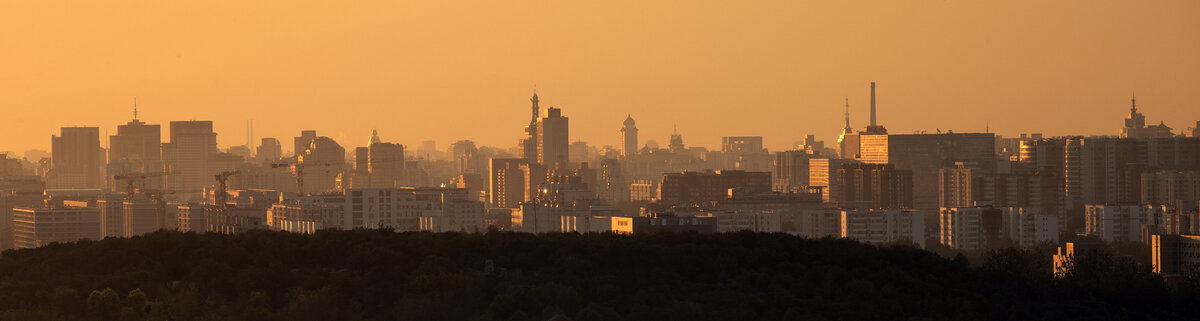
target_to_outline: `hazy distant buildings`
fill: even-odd
[[[177,195],[187,199],[199,198],[203,188],[213,184],[215,174],[228,169],[221,167],[214,161],[218,152],[216,134],[213,130],[213,125],[211,121],[172,121],[170,125],[170,142],[162,144],[163,161],[167,171],[175,173],[167,178],[167,188],[175,191]]]
[[[161,154],[161,129],[159,125],[147,124],[137,119],[135,109],[135,118],[126,124],[117,126],[117,135],[109,136],[108,163],[106,178],[110,178],[115,175],[130,173],[156,173],[162,171]],[[141,181],[147,188],[162,188],[161,178],[156,181]],[[116,190],[121,187],[114,181],[110,188]]]
[[[87,207],[85,202],[69,202],[65,204],[37,207],[19,207],[13,209],[13,226],[14,248],[19,249],[33,248],[56,242],[71,242],[85,239],[100,240],[100,231],[99,210],[94,207]]]
[[[809,160],[811,155],[807,151],[799,150],[776,152],[773,169],[773,190],[779,192],[784,192],[797,191],[809,185],[810,181],[810,165]]]
[[[825,203],[835,202],[837,197],[842,191],[842,186],[838,174],[838,170],[842,169],[846,164],[855,164],[859,162],[852,159],[822,158],[809,158],[809,181],[808,186],[813,187],[823,187],[823,198]]]
[[[629,114],[625,120],[624,120],[622,128],[620,129],[622,146],[622,157],[628,157],[637,153],[638,149],[638,130],[633,118]]]
[[[538,97],[536,93],[531,98],[532,117],[529,124],[525,127],[526,137],[520,140],[519,144],[521,157],[531,162],[539,162],[538,153],[539,134],[538,123],[540,110]]]
[[[617,159],[609,158],[601,161],[599,172],[599,183],[598,190],[600,198],[613,203],[625,202],[629,201],[630,194],[628,182],[622,170],[621,162]]]
[[[763,138],[759,136],[722,137],[722,151],[724,154],[725,160],[723,169],[735,169],[749,171],[765,172],[769,171],[771,159],[763,145]]]
[[[521,167],[529,164],[529,160],[522,158],[493,158],[490,163],[489,192],[492,207],[507,208],[518,208],[520,204],[525,201],[525,182],[524,178],[525,174]]]
[[[1171,205],[1181,202],[1194,204],[1200,200],[1200,171],[1194,170],[1155,170],[1141,173],[1141,204]]]
[[[100,146],[99,133],[99,127],[62,127],[60,136],[52,136],[52,146],[51,167],[46,177],[47,188],[60,189],[101,188],[105,186],[106,181],[104,177],[105,159],[103,150]]]
[[[547,115],[539,120],[537,124],[538,133],[537,138],[538,162],[549,169],[565,169],[569,168],[569,137],[568,118],[561,115],[561,110],[557,108],[551,107],[547,109]]]
[[[1146,126],[1146,117],[1137,111],[1136,102],[1136,98],[1132,98],[1130,112],[1126,118],[1124,127],[1120,131],[1120,138],[1146,139],[1153,138],[1167,138],[1175,136],[1171,132],[1172,129],[1161,122],[1157,125]]]
[[[1143,231],[1156,232],[1167,210],[1164,206],[1141,205],[1086,205],[1085,210],[1085,234],[1096,236],[1109,243],[1118,242],[1133,242],[1148,241],[1149,235],[1144,234]]]
[[[899,170],[890,164],[873,164],[851,163],[845,164],[837,171],[838,191],[834,199],[839,207],[848,208],[873,209],[913,209],[913,175],[911,170]]]
[[[338,179],[345,165],[346,150],[331,138],[324,136],[317,136],[309,141],[298,157],[297,168],[303,168],[303,188],[302,193],[319,193],[336,189],[338,185]],[[310,134],[315,135],[315,131],[305,131],[302,136]]]
[[[749,172],[737,170],[724,170],[720,171],[669,173],[664,173],[660,184],[658,202],[665,204],[685,204],[721,200],[728,198],[730,189],[739,188],[747,194],[765,193],[771,191],[771,174],[767,172]]]
[[[281,161],[283,156],[281,144],[278,139],[272,138],[262,138],[255,155],[259,163],[275,163]]]
[[[840,217],[841,237],[853,239],[862,242],[879,245],[905,241],[914,243],[921,248],[925,248],[925,215],[919,211],[911,210],[873,210],[843,210]]]
[[[1036,209],[1012,207],[971,206],[963,207],[942,208],[940,212],[940,242],[957,250],[967,251],[1002,248],[1015,246],[1020,247],[1029,247],[1043,243],[1055,243],[1058,239],[1058,217],[1051,215],[1043,215]]]

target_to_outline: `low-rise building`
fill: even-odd
[[[1085,234],[1097,236],[1109,243],[1118,242],[1139,242],[1144,241],[1149,244],[1148,235],[1144,235],[1143,231],[1157,231],[1162,222],[1162,218],[1168,210],[1166,206],[1142,205],[1093,205],[1085,205]]]
[[[84,204],[50,204],[49,206],[35,207],[18,207],[13,209],[13,227],[14,249],[34,248],[56,242],[71,242],[86,239],[97,240],[101,238],[100,230],[99,208],[93,207],[78,206]]]
[[[1176,279],[1182,277],[1187,273],[1196,271],[1200,266],[1200,235],[1153,235],[1151,247],[1152,255],[1152,261],[1154,272],[1158,273],[1168,280]]]
[[[925,248],[925,222],[924,215],[921,211],[913,210],[859,210],[850,209],[841,211],[841,236],[867,243],[879,245],[903,241],[910,241],[916,244],[921,248]]]

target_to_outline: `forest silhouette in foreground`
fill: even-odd
[[[4,252],[0,266],[0,320],[545,320],[560,314],[575,320],[832,320],[844,319],[899,320],[1059,320],[1092,319],[1163,320],[1192,318],[1200,312],[1200,296],[1193,280],[1170,285],[1133,260],[1098,254],[1079,260],[1065,278],[1053,278],[1045,256],[1025,250],[993,250],[974,263],[960,256],[952,260],[905,245],[877,247],[842,239],[805,239],[782,234],[735,233],[702,235],[666,233],[628,236],[608,234],[438,233],[399,233],[362,229],[349,231],[321,231],[313,235],[260,231],[234,235],[158,232],[129,239],[112,238]]]

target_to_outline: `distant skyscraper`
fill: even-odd
[[[368,148],[368,164],[371,180],[371,186],[381,188],[393,188],[403,186],[403,177],[405,161],[404,145],[382,142],[378,137],[377,132],[373,132],[372,142]]]
[[[272,138],[262,138],[259,146],[257,146],[256,156],[259,161],[264,163],[268,162],[273,163],[282,159],[282,153],[281,144],[278,139]]]
[[[337,179],[345,164],[346,151],[343,147],[331,138],[323,136],[318,136],[311,140],[304,151],[298,158],[298,163],[304,167],[303,174],[304,189],[301,193],[319,193],[332,190],[337,187]]]
[[[170,125],[170,142],[163,144],[163,155],[164,167],[175,173],[167,178],[169,189],[173,190],[185,199],[198,198],[204,187],[213,185],[215,174],[226,169],[219,166],[213,161],[218,152],[217,145],[217,134],[212,131],[212,121],[172,121]]]
[[[561,115],[561,110],[557,108],[552,107],[547,109],[547,115],[539,120],[536,125],[537,129],[537,134],[538,162],[549,169],[556,169],[565,170],[569,168],[569,137],[568,118]]]
[[[117,135],[109,136],[108,165],[105,179],[111,179],[112,176],[127,173],[146,173],[162,171],[161,154],[161,127],[156,124],[152,125],[138,120],[135,104],[134,119],[123,125],[119,125]],[[161,179],[142,182],[148,188],[162,188]],[[112,182],[111,189],[120,190],[119,182]]]
[[[622,156],[627,157],[637,154],[638,148],[638,131],[634,119],[632,119],[631,115],[628,115],[626,120],[624,120],[621,130],[621,137],[623,149],[622,152]]]
[[[809,185],[809,159],[811,155],[805,151],[797,150],[776,152],[773,169],[773,190],[777,192],[798,192],[802,191],[804,187]]]
[[[527,159],[521,158],[493,158],[490,163],[489,192],[490,201],[493,207],[504,208],[517,208],[525,200],[525,194],[524,190],[525,186],[524,177],[521,167],[529,163]]]
[[[302,155],[309,145],[312,140],[317,138],[316,131],[314,130],[303,130],[300,136],[294,138],[294,142],[293,157],[296,157]]]
[[[629,186],[622,171],[621,162],[617,159],[609,158],[601,161],[600,169],[599,192],[601,198],[613,203],[629,201]]]
[[[521,148],[521,156],[531,162],[538,162],[538,156],[539,130],[538,125],[540,107],[539,106],[539,100],[537,94],[535,93],[530,100],[532,105],[532,117],[530,123],[525,127],[526,137],[521,140],[518,146]]]
[[[99,127],[62,127],[60,136],[52,136],[52,166],[47,176],[47,188],[58,189],[87,188],[102,188],[106,181],[103,176],[104,170],[104,156],[99,140]]]

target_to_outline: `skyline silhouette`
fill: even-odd
[[[1139,3],[1069,1],[1053,3],[969,3],[917,2],[803,3],[776,1],[748,4],[607,2],[603,4],[538,3],[416,3],[358,2],[332,8],[310,2],[269,2],[250,4],[227,1],[192,4],[116,1],[103,3],[8,3],[0,13],[0,29],[23,31],[5,35],[8,50],[0,52],[0,102],[17,122],[1,128],[7,150],[46,149],[47,137],[62,125],[112,127],[127,121],[133,97],[138,97],[144,120],[164,124],[172,120],[214,120],[221,147],[242,143],[244,121],[255,120],[257,137],[289,137],[302,129],[317,129],[342,142],[364,142],[375,128],[391,141],[412,144],[431,139],[446,143],[467,138],[488,146],[511,146],[521,137],[506,126],[523,122],[525,101],[535,86],[547,105],[561,108],[578,120],[571,139],[602,146],[618,144],[620,123],[628,113],[638,120],[644,138],[666,142],[675,123],[691,145],[712,146],[728,135],[762,135],[768,148],[781,149],[810,134],[831,142],[841,130],[844,99],[849,95],[853,127],[866,124],[867,82],[879,82],[879,120],[897,132],[949,130],[980,133],[987,127],[1006,138],[1022,133],[1114,135],[1132,93],[1138,93],[1144,114],[1179,130],[1197,107],[1189,89],[1200,87],[1200,4],[1190,1]]]

